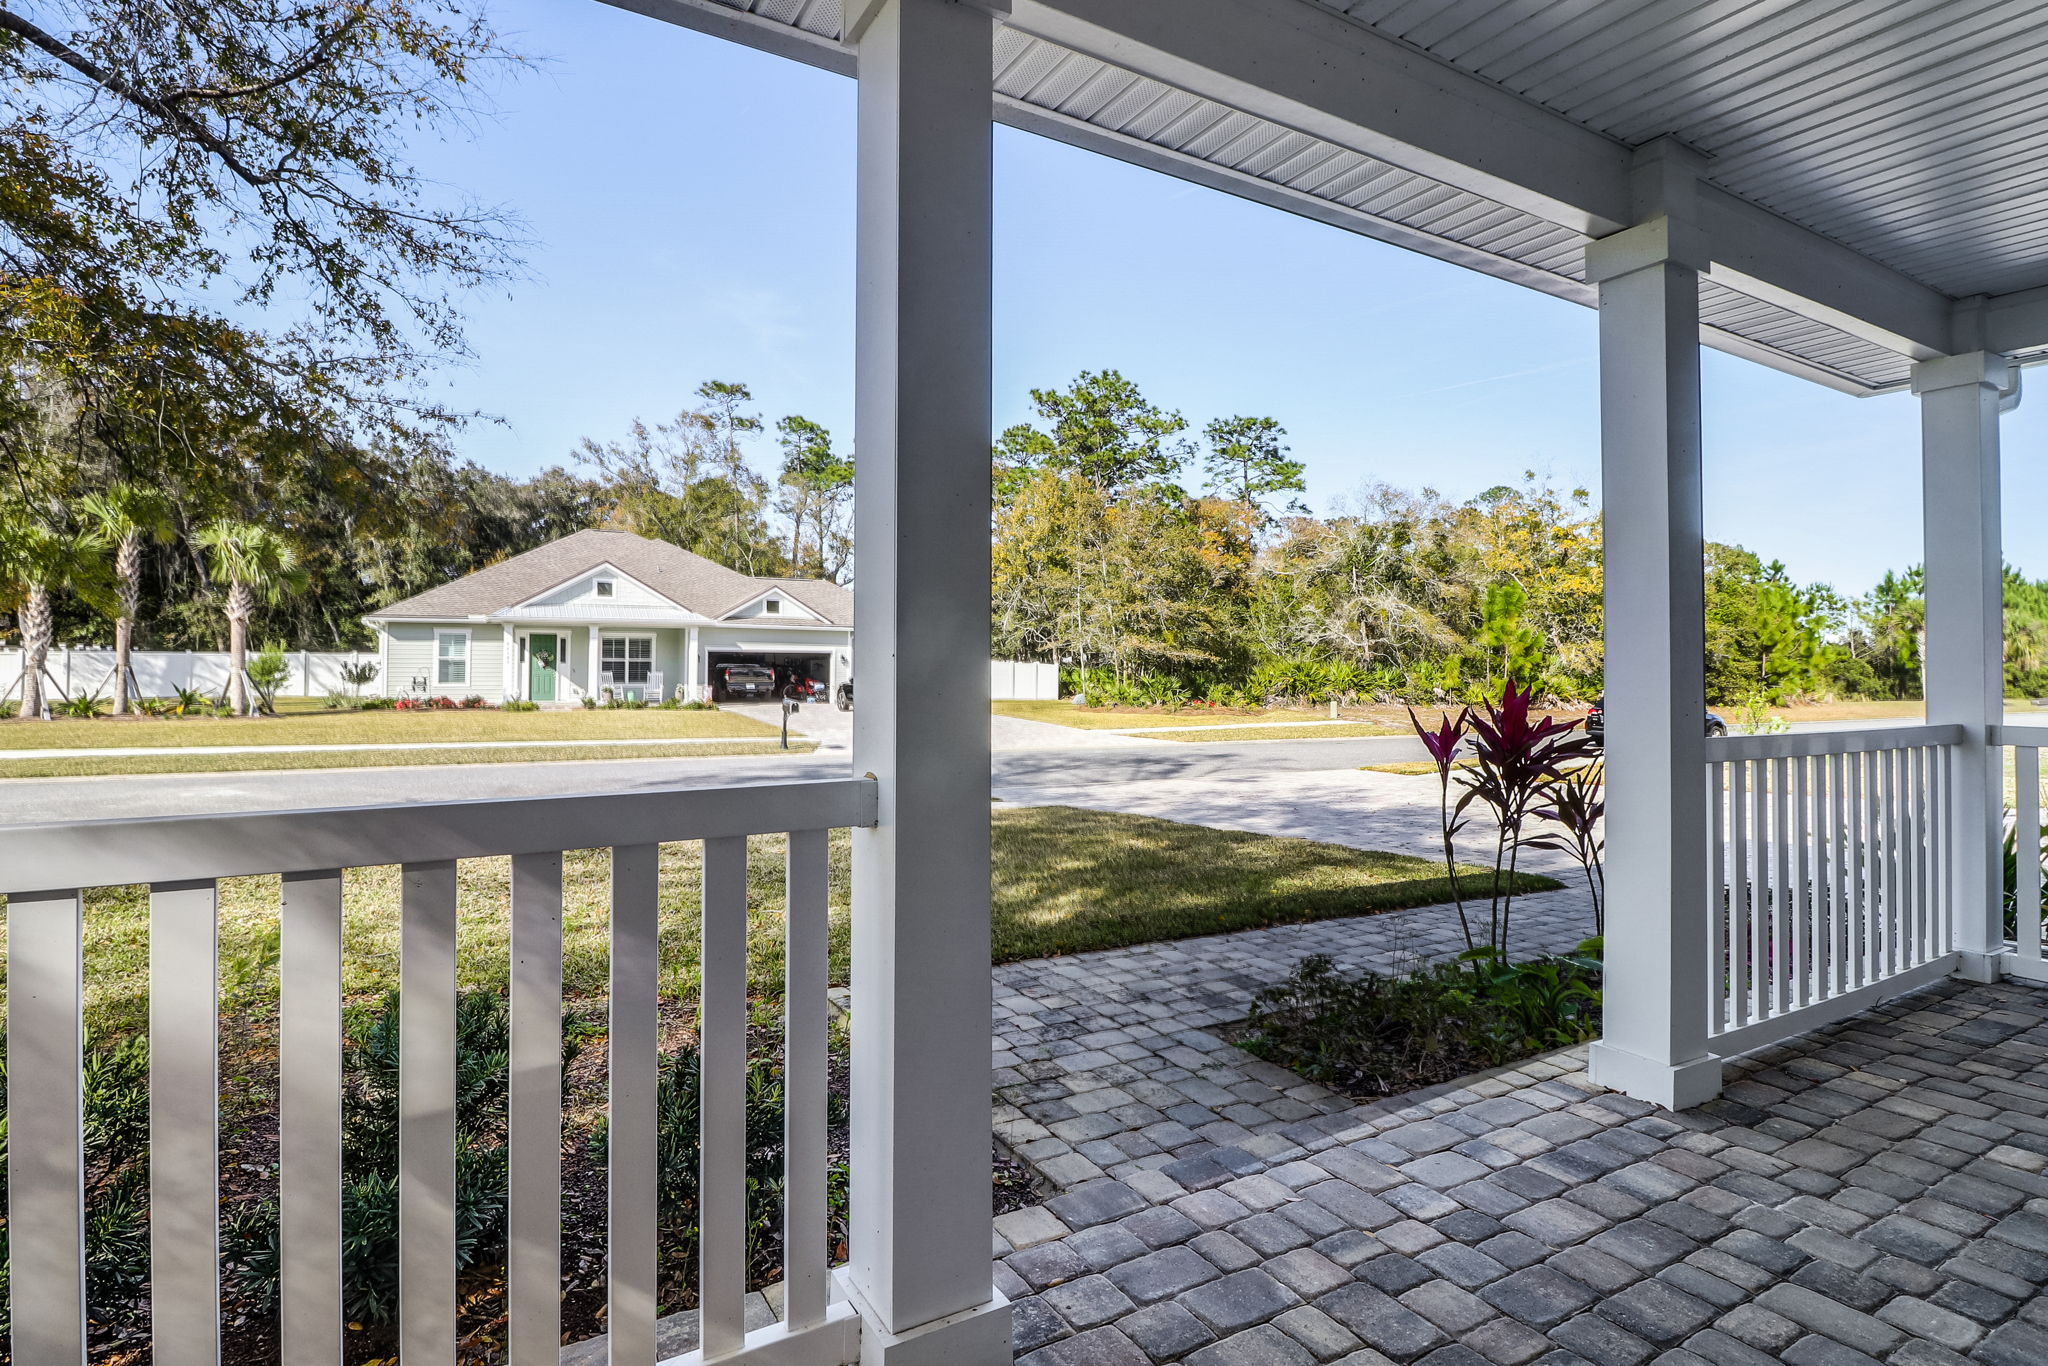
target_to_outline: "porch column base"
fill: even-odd
[[[1996,983],[2004,979],[2006,964],[2013,956],[2005,951],[1989,952],[1959,951],[1953,976],[1964,981],[1982,984]]]
[[[862,1318],[860,1366],[1009,1366],[1013,1359],[1010,1303],[992,1287],[987,1302],[896,1334],[881,1327],[881,1319],[864,1300],[854,1279],[841,1270],[836,1278]]]
[[[1589,1074],[1597,1084],[1674,1111],[1693,1108],[1719,1096],[1722,1084],[1722,1060],[1711,1056],[1680,1063],[1659,1062],[1619,1048],[1603,1040],[1594,1042],[1589,1051]]]

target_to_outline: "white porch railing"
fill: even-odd
[[[611,849],[607,1323],[613,1363],[655,1361],[658,845],[702,840],[700,1350],[685,1361],[771,1361],[778,1366],[838,1366],[859,1354],[861,1319],[827,1292],[827,831],[875,824],[876,783],[848,780],[691,791],[110,822],[0,830],[0,888],[8,893],[8,1178],[13,1360],[20,1366],[75,1366],[86,1359],[81,1081],[83,887],[150,885],[150,1200],[153,1360],[160,1366],[212,1366],[220,1347],[216,886],[218,878],[282,873],[280,1014],[281,1359],[298,1366],[342,1360],[342,879],[345,868],[403,864],[400,946],[399,1346],[406,1363],[452,1363],[457,1356],[455,1036],[458,860],[512,856],[507,1295],[512,1366],[556,1366],[560,1343],[562,1082],[562,850]],[[747,836],[789,834],[785,1020],[786,1180],[784,1319],[748,1334],[741,1318],[746,1282]]]
[[[2043,871],[2040,856],[2043,828],[2041,749],[2048,744],[2048,727],[2000,725],[1993,730],[1992,743],[2010,749],[2014,783],[2013,820],[2015,905],[2014,934],[2011,956],[2003,965],[2005,975],[2048,982],[2048,961],[2044,961],[2043,926],[2041,913]]]
[[[1954,920],[1949,896],[1951,747],[1963,738],[1959,726],[1918,726],[1894,729],[1738,737],[1707,742],[1710,837],[1709,1047],[1721,1057],[1741,1053],[1851,1015],[1879,999],[1946,975],[1956,963]]]

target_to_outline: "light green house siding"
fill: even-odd
[[[396,697],[415,693],[415,680],[424,680],[424,695],[462,698],[477,694],[494,703],[504,700],[504,628],[497,624],[392,622],[385,626],[387,642],[383,687],[384,695]],[[466,679],[462,681],[442,680],[436,638],[442,634],[467,635]]]

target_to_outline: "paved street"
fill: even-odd
[[[304,809],[403,802],[437,802],[740,785],[844,776],[850,771],[850,717],[827,707],[805,707],[798,720],[821,744],[814,755],[674,758],[335,770],[0,780],[0,825],[235,811]],[[995,718],[992,793],[1011,801],[1063,800],[1090,806],[1089,794],[1106,785],[1238,778],[1356,769],[1363,765],[1424,759],[1420,743],[1402,736],[1354,738],[1192,743],[1083,731],[1011,718]],[[1831,730],[1885,727],[1910,722],[1803,723],[1796,729]],[[2010,716],[2016,725],[2042,722],[2040,713]],[[772,707],[760,707],[761,719],[778,720]]]
[[[815,754],[391,768],[16,780],[0,782],[0,825],[215,812],[304,809],[403,802],[420,803],[741,785],[841,777],[849,773],[850,754],[842,749],[822,749]],[[1211,745],[1134,741],[1127,747],[1016,749],[996,754],[993,789],[1000,795],[1045,786],[1067,788],[1096,782],[1205,777],[1250,771],[1283,772],[1335,769],[1423,757],[1419,744],[1403,738],[1251,742]]]

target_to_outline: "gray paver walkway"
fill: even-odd
[[[1469,1366],[1769,1366],[2042,1366],[2048,1345],[2048,999],[2029,987],[1945,984],[1733,1065],[1723,1099],[1675,1116],[1591,1085],[1575,1051],[1447,1088],[1262,1129],[1209,1155],[1082,1181],[1046,1203],[996,1220],[997,1283],[1014,1299],[1017,1352],[1022,1366],[1268,1366],[1294,1364]],[[1259,1078],[1282,1097],[1284,1074]]]
[[[1283,980],[1308,955],[1327,954],[1343,969],[1400,970],[1465,948],[1453,907],[1436,906],[1363,917],[1273,928],[1002,965],[994,970],[996,1133],[1056,1187],[1183,1162],[1246,1163],[1341,1123],[1352,1102],[1231,1047],[1210,1027],[1244,1018],[1257,991]],[[1041,789],[1038,799],[1435,857],[1440,854],[1436,782],[1427,778],[1354,771],[1316,774],[1259,774]],[[1590,907],[1577,867],[1551,854],[1530,865],[1566,881],[1565,891],[1516,898],[1512,944],[1518,954],[1568,950],[1593,932]],[[1481,856],[1482,834],[1472,835],[1467,856]]]

